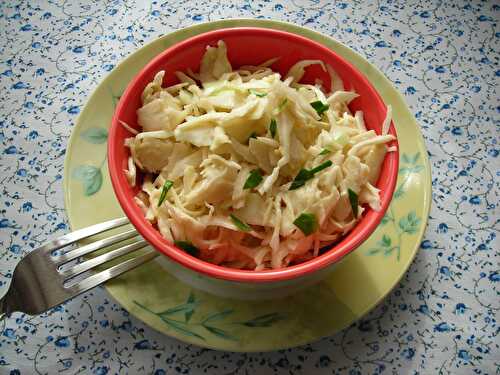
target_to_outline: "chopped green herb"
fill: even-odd
[[[289,190],[293,190],[298,189],[298,188],[303,186],[308,180],[313,178],[313,176],[308,169],[301,169],[293,181],[289,189]]]
[[[278,108],[278,112],[282,112],[280,111],[285,107],[288,102],[287,98],[286,98],[279,104]]]
[[[321,116],[324,112],[328,110],[329,106],[329,104],[325,104],[320,101],[315,101],[310,103],[310,105],[316,110],[317,114]]]
[[[293,181],[289,189],[290,190],[294,190],[304,186],[307,181],[313,178],[315,173],[317,173],[322,170],[331,166],[334,163],[330,160],[325,161],[325,162],[314,168],[309,170],[305,169],[301,169]]]
[[[158,206],[159,208],[166,198],[166,196],[168,192],[173,185],[173,181],[169,180],[166,180],[163,186],[158,203]]]
[[[174,241],[174,245],[183,250],[187,253],[195,257],[199,255],[199,249],[192,244],[192,243],[188,241],[184,241],[178,240],[180,241],[175,240],[177,241]]]
[[[268,94],[266,93],[261,93],[253,89],[249,89],[249,92],[254,95],[258,97],[264,97]]]
[[[332,152],[328,149],[326,148],[325,148],[318,154],[321,155],[326,155]]]
[[[273,118],[270,123],[269,127],[270,133],[272,137],[272,138],[276,138],[275,137],[277,130],[277,123],[275,119]]]
[[[231,214],[230,217],[233,223],[236,227],[242,231],[248,232],[252,230],[252,228],[247,224],[242,221],[235,216],[236,215]]]
[[[250,172],[250,173],[244,185],[243,189],[250,189],[255,187],[258,186],[263,179],[262,175],[259,169],[255,169]]]
[[[317,227],[317,223],[316,218],[314,214],[307,213],[303,213],[298,217],[297,217],[293,223],[296,226],[307,236],[314,232],[316,232],[315,231]]]
[[[358,195],[354,191],[349,188],[348,191],[349,199],[354,217],[357,218],[358,216]]]
[[[329,167],[334,164],[333,163],[331,160],[327,160],[318,166],[310,170],[310,174],[311,172],[314,176],[314,174],[320,172],[320,171]]]

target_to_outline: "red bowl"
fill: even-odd
[[[281,58],[270,67],[284,76],[292,65],[301,59],[318,59],[331,65],[343,80],[346,90],[352,89],[360,95],[348,105],[352,111],[362,110],[367,128],[374,129],[379,135],[386,113],[386,107],[378,94],[366,78],[350,64],[331,50],[307,38],[287,32],[269,29],[244,27],[225,29],[208,32],[188,39],[169,48],[149,62],[135,77],[126,89],[119,102],[112,120],[108,144],[109,170],[114,191],[125,213],[141,235],[156,249],[176,262],[196,272],[219,279],[249,283],[262,283],[289,280],[309,275],[335,263],[355,249],[370,236],[381,220],[390,203],[397,179],[399,153],[395,152],[388,153],[383,164],[377,186],[380,190],[381,210],[377,212],[367,208],[358,224],[338,243],[322,255],[303,263],[276,270],[254,271],[233,269],[212,264],[189,255],[166,240],[145,218],[141,210],[134,202],[133,198],[139,189],[129,187],[123,170],[127,168],[128,150],[124,145],[124,139],[131,135],[119,123],[119,119],[134,127],[138,127],[136,111],[141,105],[141,93],[157,72],[163,69],[166,73],[162,85],[171,85],[177,83],[174,71],[198,70],[202,56],[208,45],[214,45],[221,39],[227,44],[228,56],[233,68],[243,65],[256,65],[274,57]],[[310,66],[301,82],[313,83],[316,78],[321,79],[327,88],[330,84],[330,77],[318,66]],[[392,123],[389,134],[396,134]],[[392,143],[397,146],[397,140]]]

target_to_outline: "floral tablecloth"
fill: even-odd
[[[63,204],[62,178],[66,144],[77,116],[92,90],[120,60],[152,39],[191,24],[226,18],[268,18],[291,22],[330,35],[357,51],[384,72],[405,97],[424,133],[433,169],[433,205],[425,238],[410,270],[386,300],[361,321],[334,336],[303,347],[271,353],[243,354],[219,352],[184,344],[157,333],[129,315],[100,288],[37,317],[17,314],[0,323],[0,374],[250,374],[500,374],[499,324],[500,296],[499,186],[500,114],[499,92],[500,5],[493,1],[398,1],[350,2],[317,0],[303,1],[116,1],[93,1],[2,2],[0,6],[0,87],[2,94],[0,105],[0,295],[6,290],[16,263],[29,251],[46,240],[69,230]]]

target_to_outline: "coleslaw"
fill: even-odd
[[[386,153],[396,149],[386,145],[396,138],[388,133],[391,117],[390,105],[380,134],[366,128],[361,110],[352,114],[347,105],[358,96],[355,92],[345,90],[342,80],[329,65],[317,60],[302,60],[293,65],[284,78],[269,67],[278,59],[273,59],[256,66],[244,66],[234,70],[228,60],[225,42],[219,41],[217,45],[208,47],[201,61],[199,72],[175,72],[180,83],[162,88],[165,71],[159,71],[142,93],[142,105],[137,112],[139,132],[122,122],[133,135],[124,142],[131,152],[125,172],[130,186],[140,185],[140,191],[134,199],[148,220],[157,227],[163,237],[185,251],[206,261],[225,266],[243,269],[260,270],[281,268],[311,259],[319,255],[321,249],[338,241],[356,225],[367,206],[375,210],[380,210],[379,190],[375,187]],[[306,68],[315,63],[331,76],[331,85],[327,89],[318,81],[315,85],[300,83]]]

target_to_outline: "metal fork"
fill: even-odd
[[[142,254],[101,271],[96,271],[95,268],[114,259],[145,247],[149,244],[138,235],[137,231],[133,229],[98,240],[61,254],[56,251],[76,242],[112,229],[117,228],[129,223],[127,218],[123,217],[87,227],[62,236],[43,245],[34,250],[24,257],[15,268],[10,286],[7,292],[0,300],[0,320],[16,311],[22,312],[32,315],[39,314],[103,283],[149,261],[159,254],[155,250],[149,249]],[[66,269],[62,266],[79,258],[123,241],[133,239],[135,241],[80,263],[67,265]],[[91,275],[80,280],[72,282],[72,278],[90,270]]]

